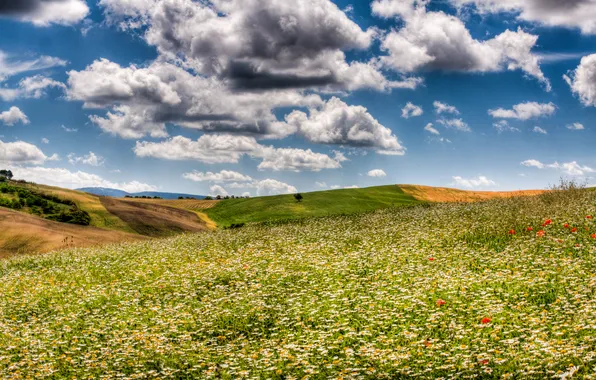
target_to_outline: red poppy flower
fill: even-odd
[[[515,235],[516,233],[516,231],[512,229],[507,232],[511,235]]]
[[[571,229],[572,234],[573,233],[576,233],[577,231],[577,227],[576,229],[575,227]]]
[[[429,261],[433,261],[436,259],[433,257],[429,257],[428,259]]]
[[[482,325],[483,324],[487,324],[491,322],[491,318],[485,317],[481,320]]]
[[[489,362],[489,360],[487,359],[483,359],[485,360],[480,360],[480,363],[483,365],[487,365]]]
[[[438,299],[436,303],[437,303],[437,307],[438,305],[439,307],[445,305],[446,303],[447,302],[441,299]]]
[[[545,235],[545,234],[544,230],[541,230],[539,231],[535,234],[539,237],[544,237]]]
[[[533,231],[533,228],[532,227],[528,227],[527,230],[528,231]]]
[[[590,215],[586,216],[587,219],[592,219],[594,218]]]
[[[596,233],[595,233],[590,236],[594,239],[596,239]]]
[[[569,224],[567,223],[565,223],[564,226],[564,228],[569,228]]]
[[[562,239],[558,239],[558,243],[563,243],[563,240]]]
[[[549,225],[552,224],[552,220],[551,219],[547,219],[544,223],[545,225]]]

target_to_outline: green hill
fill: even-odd
[[[391,185],[358,189],[348,189],[303,193],[304,198],[301,202],[297,202],[292,195],[284,195],[243,199],[229,199],[218,203],[215,207],[205,210],[206,214],[221,227],[226,227],[231,225],[252,222],[273,221],[318,216],[344,215],[397,206],[421,203],[413,197],[405,193],[397,186]]]

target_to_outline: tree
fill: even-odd
[[[207,196],[203,199],[208,201],[210,200],[213,200],[213,197],[209,196]]]
[[[11,180],[13,177],[13,172],[12,174],[11,170],[0,170],[0,177],[7,178],[5,179]]]
[[[294,193],[294,198],[298,201],[296,202],[301,202],[303,198],[303,196],[299,193],[295,194]]]

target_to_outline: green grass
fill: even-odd
[[[411,196],[404,193],[397,185],[384,186],[359,189],[348,189],[303,193],[304,198],[301,202],[297,202],[292,195],[283,195],[242,199],[231,199],[222,201],[212,208],[204,211],[220,227],[226,227],[234,224],[269,221],[288,220],[301,218],[340,215],[346,215],[396,206],[411,205],[421,203]]]
[[[514,379],[595,378],[596,353],[596,219],[596,192],[574,191],[531,197],[490,201],[472,204],[436,204],[425,207],[392,207],[367,213],[302,219],[294,223],[253,223],[244,228],[91,249],[72,249],[36,257],[22,257],[0,261],[0,379],[83,379],[412,379]]]

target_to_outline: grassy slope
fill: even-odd
[[[22,186],[33,189],[40,192],[48,194],[52,194],[62,198],[72,200],[77,204],[79,208],[89,213],[91,217],[91,226],[111,230],[132,233],[136,233],[126,223],[116,216],[110,213],[102,204],[99,197],[94,195],[78,191],[56,187],[34,184],[27,184]]]
[[[276,226],[252,225],[242,229],[88,250],[71,250],[40,257],[11,259],[0,264],[0,378],[210,378],[325,379],[329,378],[398,379],[412,378],[545,379],[577,370],[575,378],[593,378],[596,361],[595,297],[596,277],[596,221],[585,216],[596,215],[596,193],[586,192],[567,197],[563,194],[469,204],[442,204],[429,207],[393,208],[369,214],[312,219]],[[563,226],[565,222],[579,229],[575,233]],[[547,217],[553,223],[541,227]],[[536,235],[543,228],[546,236]]]
[[[308,193],[303,194],[304,198],[299,204],[292,195],[284,195],[243,199],[235,199],[225,200],[204,212],[220,227],[224,227],[234,223],[258,222],[318,216],[325,216],[343,214],[350,214],[401,205],[416,204],[417,200],[411,196],[406,194],[397,186],[392,185],[388,186],[374,187],[359,189],[346,189]]]

